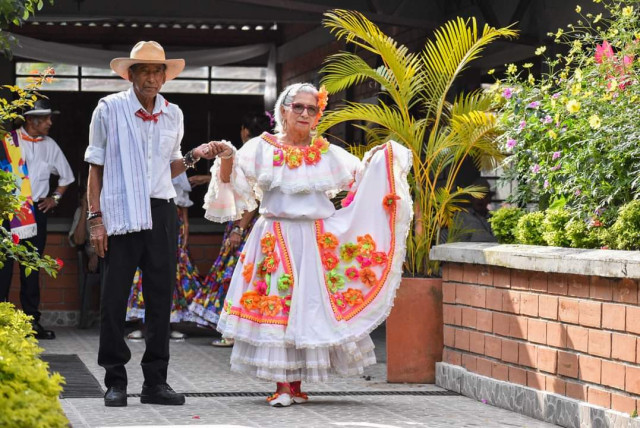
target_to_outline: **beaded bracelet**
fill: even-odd
[[[200,160],[195,158],[193,154],[193,150],[190,150],[190,151],[186,153],[182,160],[186,168],[192,168],[196,165],[195,164]]]

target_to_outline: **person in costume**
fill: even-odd
[[[223,237],[221,251],[212,266],[208,274],[203,281],[203,287],[199,290],[190,307],[195,316],[195,320],[198,324],[206,326],[215,326],[219,318],[233,272],[245,242],[257,217],[257,210],[244,212],[240,220],[228,221]],[[271,114],[267,112],[261,114],[251,114],[243,116],[241,124],[240,137],[243,144],[266,131],[271,130],[275,123]],[[233,339],[219,338],[213,340],[211,344],[217,347],[226,347],[233,346]],[[190,176],[189,182],[199,184],[210,183],[211,175]]]
[[[259,217],[248,237],[232,278],[217,328],[225,338],[236,339],[231,356],[231,370],[276,382],[276,392],[266,399],[273,406],[287,406],[309,400],[301,390],[301,381],[327,381],[330,374],[357,375],[367,366],[375,363],[374,346],[369,333],[388,317],[401,278],[406,236],[412,216],[412,203],[406,176],[412,164],[411,151],[391,141],[370,150],[362,161],[312,132],[328,102],[326,92],[306,83],[289,85],[279,96],[275,106],[276,135],[266,133],[249,141],[238,152],[227,142],[211,142],[212,150],[218,157],[212,168],[212,179],[205,201],[205,217],[213,221],[227,221],[255,208],[260,200]],[[329,198],[343,189],[349,191],[343,208],[337,211]]]
[[[194,204],[189,197],[191,187],[185,172],[172,179],[173,185],[177,195],[174,199],[177,209],[178,246],[176,280],[172,303],[170,321],[173,325],[181,322],[193,321],[193,316],[189,310],[189,306],[197,291],[202,288],[201,283],[197,269],[191,260],[188,249],[189,223],[188,208]],[[145,313],[143,291],[143,271],[138,267],[135,274],[128,301],[126,320],[131,321],[138,320],[143,323]],[[142,339],[144,335],[142,328],[138,328],[130,333],[126,338],[134,340]],[[185,339],[185,334],[172,328],[170,335],[171,339],[180,341]]]
[[[5,153],[14,152],[9,157],[11,161],[4,164],[3,170],[11,171],[18,176],[17,181],[22,195],[28,198],[23,208],[30,214],[26,219],[16,215],[11,222],[6,224],[20,239],[24,239],[34,245],[41,257],[45,249],[47,234],[47,214],[56,207],[68,187],[75,179],[70,166],[58,144],[48,135],[52,124],[52,115],[58,112],[52,110],[49,99],[39,98],[31,109],[24,113],[24,126],[6,135],[3,144]],[[32,324],[36,339],[55,339],[55,333],[43,327],[39,322],[41,315],[39,309],[40,301],[39,270],[32,271],[27,277],[25,267],[20,265],[20,299],[23,312],[33,317]],[[13,259],[8,258],[0,271],[0,302],[8,300],[13,271]],[[51,174],[59,176],[57,186],[51,193],[49,184]],[[36,221],[30,223],[31,218]]]
[[[183,135],[183,114],[178,106],[167,101],[159,92],[165,82],[174,78],[185,68],[184,59],[166,59],[163,47],[154,41],[136,43],[128,58],[116,58],[109,63],[113,71],[133,85],[127,90],[102,98],[93,113],[90,129],[89,145],[85,153],[85,161],[89,163],[88,190],[90,237],[99,257],[103,257],[99,349],[98,364],[105,368],[105,406],[127,406],[127,375],[125,367],[131,356],[124,335],[127,301],[132,280],[138,266],[145,272],[145,294],[146,348],[141,363],[144,379],[140,400],[144,403],[171,405],[185,404],[185,396],[174,391],[166,382],[169,358],[170,317],[172,297],[175,286],[177,242],[175,192],[171,179],[193,166],[202,157],[212,159],[213,153],[208,143],[197,147],[183,156],[180,146]]]

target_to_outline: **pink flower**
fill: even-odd
[[[549,187],[549,181],[547,180],[545,180],[543,186],[546,190],[547,187]]]
[[[265,281],[264,280],[254,281],[254,286],[256,290],[259,295],[266,295],[267,287],[267,285]]]
[[[19,243],[20,239],[18,235],[14,233],[13,235],[12,233],[12,240],[13,244],[17,245]]]
[[[540,106],[540,102],[538,101],[533,101],[527,105],[527,108],[535,109],[539,107]]]
[[[605,40],[601,45],[596,44],[596,51],[594,56],[595,58],[595,62],[599,64],[603,63],[605,59],[611,59],[614,55],[613,49],[609,43]]]
[[[352,267],[347,268],[345,272],[346,277],[349,278],[350,281],[356,281],[359,277],[359,273],[358,269],[354,266],[350,266]]]
[[[509,148],[513,148],[517,145],[517,141],[514,139],[511,138],[507,140],[507,147]]]
[[[552,99],[557,99],[559,98],[561,94],[558,92],[559,93],[555,93],[552,95]]]
[[[64,265],[64,263],[59,257],[58,259],[57,257],[56,262],[58,266],[58,270],[62,269]]]
[[[372,262],[372,261],[369,257],[365,257],[360,255],[356,257],[356,259],[362,268],[366,267],[371,266]]]
[[[502,94],[505,99],[510,99],[512,96],[513,92],[511,88],[505,88]]]
[[[531,169],[534,174],[537,174],[540,170],[540,166],[537,164],[535,164]]]
[[[561,165],[563,164],[559,163],[550,169],[552,170],[550,171],[556,171],[560,169],[561,169]]]
[[[525,120],[521,120],[519,124],[519,130],[522,131],[526,126],[526,122]]]
[[[552,160],[555,160],[561,157],[561,151],[557,151],[555,152],[554,152],[552,156]]]
[[[580,189],[576,189],[574,193],[576,195],[574,196],[579,196],[581,195],[581,191]]]
[[[543,124],[547,124],[552,123],[553,119],[550,115],[546,115],[542,121]]]

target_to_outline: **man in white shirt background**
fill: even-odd
[[[27,165],[34,204],[34,211],[37,227],[37,236],[25,240],[32,243],[37,249],[38,253],[42,255],[45,247],[47,234],[47,214],[56,207],[68,187],[74,180],[74,175],[68,162],[58,144],[48,135],[52,124],[52,114],[58,113],[51,110],[51,105],[48,99],[40,98],[34,103],[34,107],[24,113],[25,124],[17,131],[22,157]],[[29,276],[25,276],[25,268],[20,265],[20,299],[23,311],[33,317],[33,326],[37,339],[55,339],[54,331],[44,329],[39,322],[41,314],[39,310],[40,300],[39,273],[36,269]],[[0,301],[7,301],[13,272],[13,260],[8,259],[0,271]],[[57,186],[52,193],[49,184],[51,174],[59,176]]]
[[[132,83],[131,89],[102,98],[93,113],[85,159],[90,164],[88,184],[89,222],[91,241],[99,257],[103,257],[99,348],[98,363],[105,368],[105,407],[127,406],[127,375],[125,366],[132,356],[124,337],[127,301],[133,277],[138,266],[142,269],[144,276],[145,324],[147,332],[145,336],[146,347],[141,363],[144,379],[141,396],[141,403],[180,405],[185,403],[185,395],[174,392],[167,383],[169,349],[171,300],[175,286],[177,239],[177,212],[173,199],[176,195],[171,179],[194,165],[202,157],[213,159],[213,152],[208,144],[203,144],[182,156],[180,145],[184,133],[183,114],[178,106],[167,101],[159,92],[165,81],[175,78],[186,65],[182,59],[165,59],[164,49],[157,42],[139,42],[132,50],[129,58],[117,58],[111,61],[111,70]]]

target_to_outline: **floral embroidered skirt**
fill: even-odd
[[[233,250],[228,246],[223,246],[218,257],[213,264],[207,276],[203,279],[201,288],[197,293],[189,307],[190,311],[194,314],[194,321],[200,325],[212,327],[217,324],[235,267],[239,257],[243,249],[247,238],[257,218],[254,218],[243,234],[241,244],[237,249]],[[228,241],[234,222],[228,222],[223,237],[223,243]]]
[[[401,278],[407,232],[412,218],[412,203],[405,175],[411,166],[411,154],[405,148],[390,144],[373,155],[369,164],[350,192],[348,206],[337,211],[330,218],[314,220],[259,217],[248,238],[233,276],[217,328],[225,336],[236,340],[231,357],[231,370],[274,381],[327,381],[329,374],[352,375],[362,373],[363,368],[376,362],[369,333],[388,317]]]
[[[189,305],[202,286],[197,268],[191,261],[188,249],[183,247],[184,223],[181,210],[178,208],[178,224],[179,228],[177,258],[176,285],[173,293],[173,297],[171,313],[171,322],[174,323],[190,321],[194,321],[194,315],[189,310]],[[139,267],[135,273],[128,301],[126,320],[130,321],[139,319],[144,321],[144,308],[143,287],[142,282],[143,274]]]

